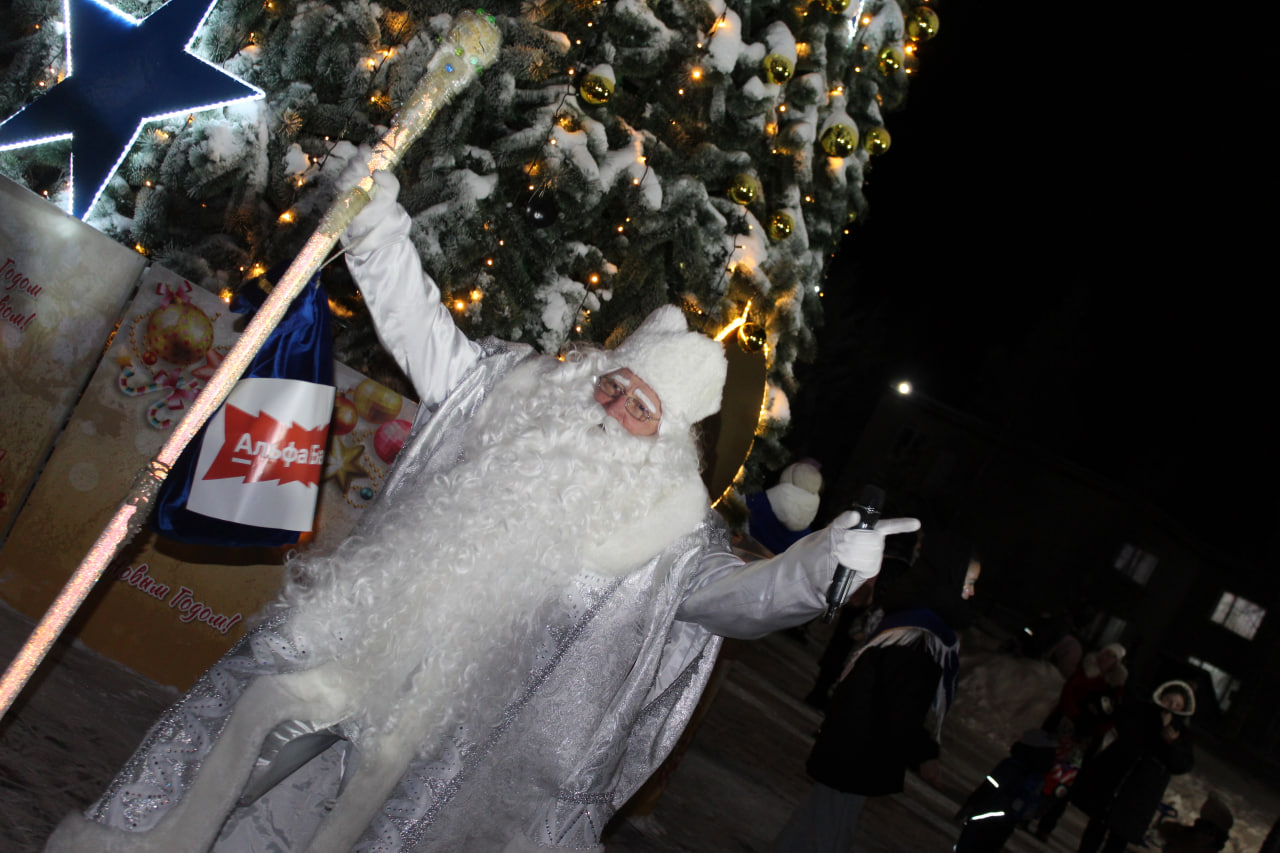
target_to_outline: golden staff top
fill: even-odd
[[[117,512],[45,614],[0,681],[0,717],[6,712],[118,551],[140,529],[156,493],[181,453],[228,395],[294,300],[355,216],[370,200],[375,187],[370,176],[337,199],[328,212],[155,458],[140,472]],[[501,37],[493,16],[481,10],[459,14],[454,26],[428,64],[426,74],[372,154],[368,163],[369,172],[394,167],[441,109],[497,58]]]

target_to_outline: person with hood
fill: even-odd
[[[1154,692],[1151,700],[1121,711],[1116,740],[1083,765],[1070,797],[1090,818],[1081,839],[1078,853],[1121,853],[1129,843],[1141,843],[1162,800],[1166,788],[1172,776],[1190,772],[1194,763],[1192,739],[1187,723],[1195,711],[1195,692],[1187,682],[1173,680],[1161,684]]]
[[[931,555],[928,547],[917,566],[886,563],[876,583],[876,596],[885,613],[877,632],[849,662],[837,687],[805,767],[815,783],[775,839],[773,853],[848,853],[866,799],[903,792],[907,769],[913,769],[931,785],[940,785],[939,744],[943,719],[954,697],[959,664],[959,640],[956,632],[970,625],[969,606],[982,565],[969,547],[943,548],[943,537],[930,537],[936,553]]]

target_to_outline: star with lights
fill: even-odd
[[[152,121],[263,97],[263,91],[187,52],[213,5],[209,0],[173,0],[141,22],[95,0],[65,0],[64,18],[67,22],[68,76],[46,94],[0,125],[0,151],[71,138],[72,148],[72,214],[84,218],[146,124]]]

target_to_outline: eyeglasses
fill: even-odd
[[[611,375],[605,375],[598,378],[595,383],[595,387],[611,400],[624,395],[624,410],[636,421],[647,422],[655,419],[661,416],[651,411],[638,397],[626,394],[627,389]]]

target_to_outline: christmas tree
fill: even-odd
[[[821,0],[812,4],[713,0],[560,0],[523,4],[505,1],[485,5],[504,35],[499,61],[446,109],[400,164],[401,201],[414,218],[413,240],[467,334],[527,341],[552,354],[580,342],[612,343],[655,306],[673,301],[709,334],[736,334],[742,347],[766,352],[769,390],[754,463],[778,464],[795,360],[813,356],[825,262],[868,204],[861,190],[865,169],[891,144],[883,113],[903,104],[918,45],[937,31],[937,16],[924,0]],[[229,294],[238,283],[292,258],[334,196],[333,180],[359,143],[374,143],[384,132],[463,5],[439,0],[216,0],[194,34],[188,52],[263,90],[265,99],[153,121],[137,136],[86,217],[90,224],[206,288]],[[0,115],[8,116],[56,86],[67,74],[66,29],[60,4],[47,0],[16,2],[6,21]],[[339,326],[338,358],[384,381],[390,372],[341,263],[328,266],[325,277]],[[70,142],[13,149],[0,154],[0,172],[65,205]],[[132,2],[118,8],[140,19],[164,4]]]

